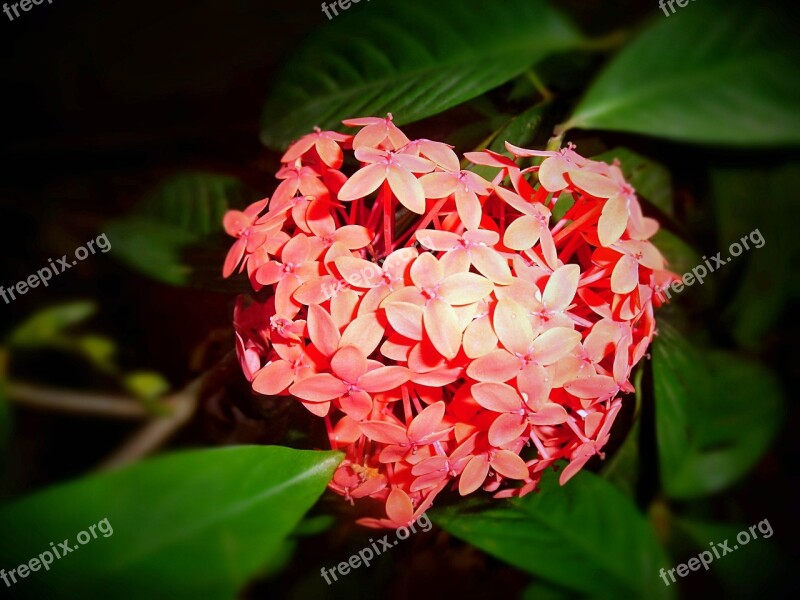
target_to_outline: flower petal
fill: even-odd
[[[387,174],[385,165],[372,164],[365,167],[354,173],[345,183],[340,190],[338,196],[340,201],[350,201],[366,197],[377,189],[385,181]]]
[[[412,212],[419,214],[424,214],[426,203],[424,191],[417,178],[411,173],[399,167],[393,166],[389,166],[387,174],[387,180],[392,191],[402,205]]]
[[[289,388],[289,392],[293,395],[304,400],[311,402],[320,402],[329,401],[337,398],[344,394],[347,388],[345,384],[339,379],[328,373],[322,373],[313,375],[295,383]]]
[[[461,345],[462,333],[458,323],[458,318],[452,306],[438,299],[434,299],[425,307],[423,315],[423,322],[425,330],[435,348],[447,359],[453,359],[457,355]]]
[[[500,342],[510,353],[523,356],[528,354],[534,335],[526,312],[520,304],[510,299],[500,299],[497,304],[493,318],[494,330]]]
[[[489,296],[494,288],[493,284],[484,277],[474,273],[456,273],[443,279],[439,285],[438,292],[444,301],[454,306],[458,306],[475,303]]]
[[[470,390],[473,397],[479,405],[488,410],[500,413],[510,413],[517,412],[522,406],[522,400],[514,389],[510,386],[503,383],[483,382],[474,384]]]

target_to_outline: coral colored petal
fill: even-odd
[[[479,405],[488,410],[500,413],[510,413],[518,411],[522,406],[522,400],[514,389],[510,386],[502,383],[483,382],[474,384],[471,389],[471,394]]]
[[[387,173],[387,180],[392,191],[402,205],[412,212],[419,214],[424,214],[426,204],[424,191],[417,178],[410,172],[398,167],[390,166]]]
[[[409,442],[406,428],[400,426],[392,423],[376,421],[360,422],[358,427],[366,437],[376,442],[387,444],[392,444],[407,445]]]
[[[388,518],[400,526],[407,525],[413,520],[414,510],[413,503],[407,494],[399,488],[394,488],[390,493],[386,502],[386,510]]]
[[[457,234],[446,231],[425,229],[416,232],[415,236],[421,245],[431,250],[440,251],[445,251],[452,250],[458,247],[460,238]]]
[[[383,271],[381,267],[369,261],[351,256],[339,256],[333,261],[344,279],[351,285],[362,288],[369,288],[377,286],[382,281],[383,275]]]
[[[626,294],[632,292],[638,284],[639,278],[639,263],[634,257],[627,255],[623,255],[618,261],[611,275],[611,288],[613,292],[620,294]]]
[[[453,359],[457,355],[461,345],[462,333],[459,327],[457,316],[451,305],[437,299],[433,299],[424,310],[423,317],[424,328],[435,348],[447,359]]]
[[[491,467],[501,475],[513,479],[526,479],[529,475],[529,471],[527,466],[522,458],[516,454],[508,450],[501,450],[496,452],[491,462]]]
[[[554,363],[568,354],[581,342],[581,333],[564,327],[555,327],[544,332],[532,343],[532,354],[537,362],[543,365],[549,365]]]
[[[327,373],[321,373],[309,377],[295,383],[289,388],[289,392],[293,395],[304,400],[312,402],[318,402],[329,401],[339,397],[344,394],[347,388],[345,384],[339,379]]]
[[[502,414],[491,425],[488,432],[488,440],[491,445],[497,447],[502,447],[512,443],[520,438],[527,426],[526,420],[523,416],[516,414]]]
[[[422,340],[423,308],[413,304],[404,302],[392,302],[384,305],[387,319],[394,330],[407,338],[418,341]]]
[[[264,264],[256,271],[255,278],[261,285],[272,285],[278,282],[285,276],[284,265],[276,261],[269,261]]]
[[[511,299],[503,299],[497,302],[493,319],[494,330],[499,340],[511,354],[527,355],[534,337],[527,313],[521,305]]]
[[[355,346],[361,351],[364,356],[370,356],[374,351],[383,338],[384,330],[375,313],[367,313],[360,316],[349,324],[343,333],[340,345],[350,345]]]
[[[445,411],[445,403],[441,401],[433,404],[427,407],[414,418],[408,429],[408,438],[413,442],[417,442],[434,432],[440,427]]]
[[[332,139],[325,137],[319,137],[316,143],[316,149],[325,164],[332,168],[337,169],[342,165],[343,159],[343,153],[340,146]]]
[[[465,226],[469,230],[475,230],[479,227],[482,216],[482,206],[475,192],[466,192],[459,186],[456,190],[455,198],[456,202],[456,206],[458,214]]]
[[[573,395],[579,398],[601,398],[616,393],[619,388],[613,378],[602,375],[594,375],[577,379],[564,385],[564,389]]]
[[[369,371],[360,377],[358,381],[359,387],[368,392],[383,392],[395,389],[407,382],[410,378],[411,374],[405,367],[397,366],[387,366]]]
[[[544,160],[539,168],[538,175],[541,184],[549,193],[557,192],[567,187],[568,183],[565,176],[569,168],[567,161],[561,155],[555,155]]]
[[[278,360],[267,365],[259,371],[252,383],[253,390],[260,394],[269,395],[275,395],[283,392],[294,382],[294,371],[290,363],[284,360]]]
[[[602,174],[586,170],[572,169],[568,175],[572,183],[580,189],[589,194],[597,198],[610,198],[619,192],[620,188],[619,184]]]
[[[342,411],[348,416],[357,421],[361,421],[368,416],[372,409],[373,404],[371,396],[367,392],[361,391],[356,391],[341,397],[340,402]]]
[[[338,348],[341,337],[339,331],[330,314],[318,305],[310,305],[308,308],[308,317],[307,321],[311,342],[326,356],[332,356]]]
[[[565,485],[572,477],[578,473],[589,460],[590,456],[585,456],[572,461],[570,463],[563,471],[560,476],[559,481],[560,485]]]
[[[500,383],[508,381],[518,374],[520,366],[520,359],[501,349],[497,349],[490,352],[471,362],[467,368],[467,374],[472,378],[478,381],[492,382],[496,382]]]
[[[607,247],[619,240],[626,228],[628,221],[627,199],[621,194],[613,197],[607,201],[603,208],[598,223],[598,237],[602,246]]]
[[[473,320],[465,330],[463,338],[463,346],[465,354],[471,359],[475,359],[487,354],[496,348],[498,341],[488,317],[484,317]]]
[[[344,445],[352,444],[360,438],[362,433],[358,426],[358,423],[350,417],[344,415],[338,422],[334,428],[332,439],[334,443]]]
[[[373,164],[365,167],[353,174],[341,188],[338,195],[339,199],[343,201],[350,201],[365,197],[376,190],[383,182],[387,176],[386,167],[381,165]]]
[[[444,198],[455,192],[457,185],[457,176],[451,173],[439,173],[430,173],[421,177],[419,181],[423,188],[426,197],[432,199]]]
[[[506,230],[503,238],[505,246],[513,250],[522,251],[527,250],[533,247],[539,239],[540,235],[537,218],[526,215],[517,219],[510,224]]]
[[[500,255],[497,251],[491,248],[483,246],[478,246],[470,248],[470,255],[471,261],[476,270],[493,282],[499,285],[510,285],[513,281],[513,277],[507,260]]]
[[[371,242],[373,237],[369,230],[362,226],[358,225],[347,225],[336,230],[333,236],[334,240],[342,244],[350,250],[355,250],[363,248]]]
[[[488,458],[485,454],[474,457],[469,461],[461,475],[458,488],[460,495],[464,496],[469,494],[481,487],[486,479],[490,466]]]
[[[553,403],[549,403],[534,414],[529,416],[529,422],[536,426],[557,425],[565,423],[569,418],[567,413],[563,406]]]
[[[360,350],[354,346],[346,345],[338,350],[331,360],[331,368],[334,374],[343,381],[348,383],[355,384],[363,374],[365,374],[368,368],[367,360]]]
[[[470,304],[480,301],[489,296],[494,288],[493,284],[485,278],[479,275],[472,273],[457,273],[444,278],[441,282],[438,289],[439,294],[445,302],[455,306]]]
[[[525,400],[528,407],[534,410],[538,410],[549,396],[553,386],[553,381],[546,369],[540,365],[536,364],[529,364],[522,369],[517,376],[517,387]]]
[[[580,266],[573,264],[568,264],[559,268],[555,271],[546,285],[543,294],[542,301],[544,305],[548,310],[556,312],[565,310],[571,303],[577,291],[580,275]]]
[[[241,260],[244,255],[245,249],[248,241],[244,238],[239,239],[233,244],[228,253],[223,268],[223,277],[227,278],[235,271]]]
[[[444,277],[444,272],[438,260],[431,253],[422,253],[414,262],[411,266],[410,273],[411,278],[415,285],[421,288],[436,288]]]

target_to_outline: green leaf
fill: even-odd
[[[736,550],[726,555],[724,560],[714,560],[708,567],[720,580],[727,598],[755,598],[769,593],[781,580],[780,576],[786,567],[785,557],[773,539],[774,532],[768,518],[753,524],[756,540],[749,530],[750,524],[733,524],[708,522],[685,518],[676,518],[672,521],[678,529],[686,534],[698,551],[708,551],[710,543],[720,543],[729,540],[729,547],[739,546]],[[750,541],[743,545],[739,544],[736,535],[747,530]],[[770,536],[765,539],[764,533]]]
[[[170,388],[170,384],[161,374],[150,371],[137,371],[125,375],[122,382],[125,389],[138,398],[144,400],[155,400],[161,397],[168,392]]]
[[[434,513],[434,521],[451,534],[498,558],[548,581],[590,597],[613,598],[670,598],[672,592],[658,581],[658,569],[669,564],[649,524],[625,495],[603,479],[588,472],[581,472],[562,487],[558,485],[557,474],[547,471],[542,480],[541,491],[518,499],[495,503],[495,507],[474,514],[455,506]]]
[[[7,568],[22,564],[50,549],[50,542],[66,541],[77,550],[53,562],[48,572],[34,572],[14,586],[14,592],[25,597],[56,598],[232,598],[250,578],[274,561],[285,548],[284,541],[325,488],[342,456],[338,453],[294,450],[281,447],[250,446],[178,453],[150,460],[120,471],[98,475],[39,493],[0,508],[0,528],[3,532],[0,564]],[[114,532],[79,545],[79,533],[106,519]]]
[[[653,369],[656,409],[656,428],[662,484],[667,495],[676,499],[690,499],[717,492],[731,485],[744,476],[766,451],[780,427],[782,416],[782,393],[775,375],[760,364],[729,354],[700,348],[690,343],[662,319],[653,349]]]
[[[800,239],[797,235],[795,224],[800,213],[797,208],[796,191],[800,185],[800,163],[794,162],[770,168],[729,168],[712,170],[711,179],[719,240],[719,248],[727,255],[731,244],[738,243],[743,247],[742,238],[749,236],[748,244],[751,250],[745,250],[742,256],[733,259],[743,272],[737,289],[724,313],[725,320],[737,342],[748,347],[760,347],[768,331],[777,324],[791,297],[800,297],[800,276],[795,266],[800,258]],[[761,202],[754,202],[752,198],[762,198]]]
[[[234,177],[207,172],[191,172],[177,175],[165,181],[147,195],[131,214],[108,223],[105,230],[112,245],[113,254],[131,267],[159,281],[179,286],[189,284],[193,270],[184,256],[190,246],[204,242],[210,234],[222,231],[222,218],[228,209],[241,208],[258,198],[258,194]],[[214,268],[221,271],[221,263]]]
[[[393,113],[398,124],[412,122],[441,112],[475,97],[510,80],[550,54],[577,47],[583,40],[570,23],[543,0],[507,0],[500,5],[474,0],[382,0],[373,4],[358,6],[321,27],[311,39],[296,46],[296,52],[285,65],[269,95],[263,113],[262,140],[269,146],[280,148],[317,125],[324,129],[339,128],[341,119]]]
[[[800,113],[796,110],[800,89],[800,64],[796,34],[786,29],[794,24],[778,10],[752,3],[705,0],[680,9],[668,18],[659,12],[651,26],[617,55],[592,85],[564,128],[600,129],[632,132],[689,142],[743,146],[770,146],[800,143]]]
[[[96,306],[93,302],[82,301],[62,304],[50,307],[37,312],[24,321],[11,332],[8,338],[9,345],[16,347],[62,347],[65,339],[64,332],[68,328],[84,322],[96,312]]]
[[[661,164],[645,157],[627,148],[619,147],[593,157],[593,159],[611,163],[615,160],[620,160],[620,167],[626,179],[636,190],[638,195],[669,216],[674,216],[672,180],[668,169]]]

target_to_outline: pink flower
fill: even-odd
[[[238,301],[234,316],[236,348],[243,371],[256,393],[287,396],[324,421],[331,447],[347,454],[329,486],[351,502],[381,502],[386,516],[361,518],[359,524],[379,528],[404,526],[427,510],[447,485],[465,496],[482,489],[501,499],[535,491],[544,470],[565,463],[560,479],[563,485],[594,456],[600,456],[631,385],[631,370],[645,355],[655,332],[654,307],[660,304],[657,292],[675,277],[650,239],[659,224],[643,215],[634,189],[626,182],[619,167],[582,158],[572,146],[553,152],[507,146],[512,157],[489,151],[466,154],[471,162],[498,169],[492,183],[462,168],[451,146],[430,139],[409,140],[389,116],[348,120],[345,124],[359,129],[354,136],[318,130],[297,140],[284,155],[273,198],[225,215],[224,228],[235,240],[223,267],[225,277],[246,266],[252,287],[266,303]],[[563,202],[571,203],[563,218],[554,223],[553,210]],[[541,166],[521,168],[521,159],[543,157]],[[347,168],[349,154],[360,162],[358,169]]]

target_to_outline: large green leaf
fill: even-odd
[[[281,447],[255,446],[185,452],[150,460],[124,470],[96,476],[40,493],[0,508],[0,528],[3,532],[0,563],[8,570],[50,550],[50,543],[65,540],[78,549],[52,563],[48,572],[34,572],[14,585],[14,592],[25,597],[50,598],[231,598],[252,576],[275,560],[284,547],[283,542],[324,490],[341,456],[333,452],[299,451]],[[79,534],[106,518],[113,534],[101,535],[79,546]]]
[[[112,254],[137,270],[157,280],[175,285],[187,285],[193,274],[193,269],[185,255],[189,246],[200,242],[208,235],[222,230],[222,218],[229,208],[240,208],[257,199],[258,195],[241,181],[231,176],[204,172],[190,172],[177,175],[165,181],[145,196],[130,215],[113,221],[106,226],[106,232],[112,246]],[[221,271],[222,258],[214,267],[217,273]]]
[[[800,275],[796,267],[800,254],[800,239],[797,235],[795,225],[800,216],[795,193],[800,185],[800,163],[790,162],[767,169],[757,167],[713,169],[711,175],[719,248],[728,255],[730,245],[737,243],[743,247],[742,238],[747,238],[749,250],[743,250],[743,255],[732,259],[739,268],[730,272],[743,275],[724,315],[734,337],[740,344],[753,347],[762,345],[769,330],[777,324],[790,299],[800,297]]]
[[[656,409],[656,428],[662,484],[668,496],[679,499],[695,498],[722,490],[744,476],[768,448],[780,426],[782,414],[782,393],[775,374],[759,364],[726,353],[695,347],[676,330],[662,320],[653,350],[653,368]]]
[[[501,3],[489,3],[479,0],[382,0],[373,4],[356,6],[323,26],[310,40],[297,46],[297,52],[287,63],[270,93],[263,114],[262,139],[269,146],[280,147],[316,126],[336,129],[344,118],[393,113],[398,123],[407,123],[436,114],[477,96],[511,79],[551,53],[571,49],[580,44],[582,39],[568,21],[543,0],[506,0]]]
[[[734,145],[762,146],[800,143],[800,114],[796,109],[800,91],[800,63],[795,35],[786,29],[795,25],[776,5],[704,0],[692,4],[667,17],[659,12],[652,25],[617,55],[589,89],[565,127],[627,131],[691,142]]]
[[[658,569],[668,566],[668,561],[649,524],[627,497],[610,483],[588,472],[579,473],[565,486],[559,487],[556,474],[548,471],[543,478],[540,492],[527,495],[523,498],[503,502],[481,512],[470,512],[455,506],[434,513],[434,521],[453,535],[517,567],[565,588],[579,592],[585,597],[604,598],[671,598],[671,591],[658,581]]]
[[[778,591],[776,587],[780,585],[786,564],[785,557],[773,538],[775,532],[768,518],[754,523],[741,523],[737,525],[704,521],[687,518],[675,518],[673,522],[678,532],[686,535],[696,551],[709,551],[709,544],[716,544],[728,541],[732,552],[725,556],[725,560],[713,561],[708,569],[721,581],[727,598],[742,598],[771,597],[769,592]],[[743,531],[747,531],[750,541],[743,545],[735,538]],[[749,526],[754,526],[754,530],[748,532]]]

